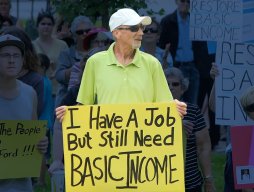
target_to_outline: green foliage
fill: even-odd
[[[61,15],[67,20],[72,21],[75,16],[80,15],[84,15],[90,17],[93,22],[96,23],[97,19],[101,18],[103,27],[107,27],[108,20],[110,15],[118,9],[121,8],[126,7],[130,7],[135,10],[144,9],[146,10],[148,6],[147,5],[145,0],[51,0],[51,4],[55,7],[57,12]],[[156,12],[150,9],[151,10],[147,10],[148,14],[151,15],[158,14],[162,15],[164,12],[163,8],[160,11]]]
[[[226,159],[225,153],[221,153],[213,152],[212,155],[212,170],[214,178],[215,185],[216,187],[216,191],[221,192],[219,191],[223,191],[224,185],[224,170]]]

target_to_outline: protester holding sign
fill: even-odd
[[[37,119],[37,99],[35,91],[29,86],[16,79],[17,75],[22,69],[25,50],[25,46],[23,42],[18,38],[8,34],[0,36],[0,107],[0,116],[1,120],[33,120]],[[10,179],[0,180],[0,191],[16,191],[14,192],[24,191],[28,192],[32,191],[32,184],[30,178],[22,178],[20,179]],[[47,148],[48,142],[47,136],[45,137],[38,143],[37,147],[40,152],[45,153]],[[19,165],[22,166],[22,164]]]
[[[115,40],[115,43],[112,44],[107,51],[99,52],[88,59],[82,79],[77,102],[81,104],[94,104],[129,103],[152,102],[160,102],[173,100],[173,98],[167,84],[161,65],[157,59],[150,55],[140,51],[141,42],[145,26],[151,24],[151,18],[147,16],[141,17],[133,10],[128,8],[123,8],[114,13],[111,17],[109,22],[109,26]],[[186,104],[177,100],[175,99],[180,116],[186,115]],[[56,112],[58,119],[62,120],[65,113],[65,106],[57,108]]]
[[[204,182],[204,191],[209,192],[215,191],[211,169],[211,146],[209,134],[208,129],[205,123],[204,118],[199,109],[198,106],[187,102],[187,114],[183,120],[183,124],[187,134],[186,152],[185,167],[185,184],[186,192],[202,192],[202,185]],[[173,97],[180,100],[183,94],[188,88],[188,80],[184,78],[182,72],[178,69],[173,67],[169,69],[165,70],[166,77],[171,91],[173,95]],[[198,170],[200,166],[202,173]]]
[[[235,190],[234,185],[233,167],[232,158],[232,147],[230,142],[226,148],[226,160],[224,172],[224,183],[225,181],[224,188],[224,192],[240,192],[240,190]],[[216,104],[215,87],[215,83],[214,83],[210,94],[209,101],[209,108],[213,111],[215,112],[216,108]],[[217,64],[213,63],[210,72],[210,77],[214,79],[220,75],[219,69]]]
[[[99,104],[137,103],[154,102],[163,102],[172,101],[173,98],[167,84],[161,65],[157,59],[150,55],[139,50],[145,26],[151,24],[151,18],[147,16],[141,17],[133,10],[128,8],[123,8],[114,13],[111,17],[109,23],[110,30],[116,42],[112,44],[107,51],[100,52],[90,57],[87,62],[83,75],[79,92],[77,99],[77,102],[85,105],[98,103]],[[186,104],[177,100],[175,100],[179,114],[183,117],[186,113]],[[56,109],[57,118],[62,121],[65,113],[66,107],[62,106]],[[53,167],[50,171],[54,171]]]
[[[12,27],[7,27],[1,30],[1,34],[9,34],[14,36],[20,39],[25,45],[26,50],[24,55],[25,61],[21,70],[18,76],[19,80],[31,86],[36,91],[38,103],[37,104],[37,114],[39,120],[47,120],[47,133],[48,139],[50,136],[50,131],[53,125],[53,101],[51,95],[51,88],[49,88],[49,82],[51,87],[51,81],[44,81],[44,76],[39,73],[38,67],[40,62],[34,49],[31,40],[26,33],[22,30],[14,26],[10,26]],[[47,169],[46,165],[46,161],[44,159],[42,167],[44,171],[40,172],[45,174],[45,172]],[[50,139],[49,141],[49,146],[48,151],[46,155],[46,159],[49,160],[50,158]],[[45,176],[44,179],[41,180],[42,186],[45,186]]]

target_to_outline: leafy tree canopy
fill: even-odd
[[[137,10],[141,9],[145,9],[149,15],[160,14],[160,15],[164,14],[164,10],[163,9],[159,10],[161,11],[155,12],[151,9],[149,9],[145,0],[51,0],[51,4],[56,8],[56,12],[57,12],[66,19],[66,20],[72,22],[73,18],[79,15],[84,15],[90,17],[91,19],[94,23],[99,19],[101,19],[102,25],[103,27],[107,28],[108,26],[108,22],[110,15],[118,9],[121,8],[125,7],[129,7],[137,11]]]

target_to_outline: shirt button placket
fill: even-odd
[[[124,77],[123,78],[126,83],[127,80],[127,71],[128,70],[124,69]]]

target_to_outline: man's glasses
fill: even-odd
[[[148,28],[147,28],[142,32],[146,33],[150,32],[151,33],[158,33],[158,29]]]
[[[181,3],[187,2],[185,3],[190,3],[190,0],[180,0]]]
[[[180,82],[170,82],[172,83],[168,82],[168,85],[171,85],[172,87],[176,87],[180,86]]]
[[[87,33],[92,29],[79,29],[81,30],[77,30],[75,33],[78,35],[84,35],[82,34]]]
[[[130,30],[132,32],[138,32],[140,28],[143,32],[145,30],[145,26],[143,25],[133,25],[135,26],[123,27],[116,28],[119,30]]]
[[[252,104],[251,104],[245,107],[245,110],[248,112],[254,112],[254,103]]]

